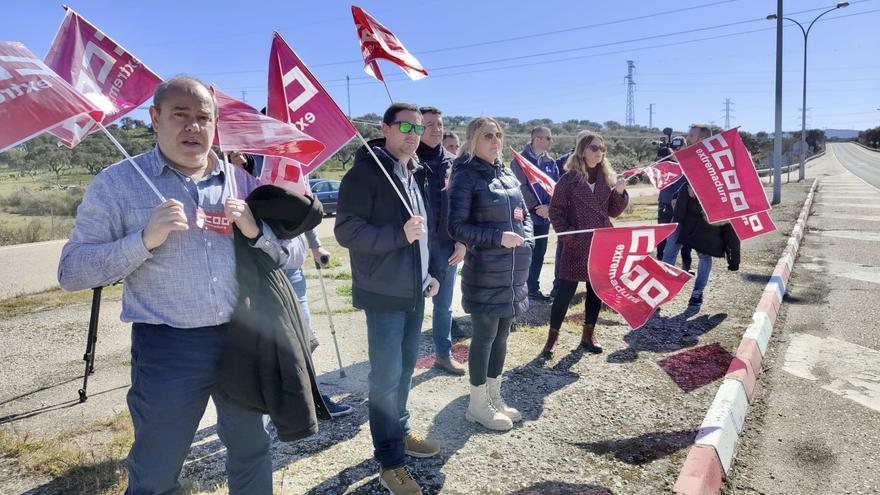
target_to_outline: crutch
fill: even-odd
[[[340,375],[340,378],[345,378],[346,374],[344,370],[342,361],[331,311],[327,295],[326,286],[323,275],[323,266],[329,262],[329,257],[324,255],[319,258],[321,259],[315,259],[316,268],[318,272],[324,303],[330,326],[331,333],[333,340],[337,357]]]

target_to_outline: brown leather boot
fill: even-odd
[[[603,348],[596,338],[595,331],[595,324],[584,324],[582,332],[580,347],[584,348],[586,351],[595,354],[599,354],[603,352]]]
[[[540,357],[544,359],[551,359],[555,351],[559,335],[559,329],[550,328],[548,334],[547,340],[543,349]]]

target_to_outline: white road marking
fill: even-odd
[[[844,261],[824,259],[819,257],[812,257],[812,262],[805,261],[799,262],[798,267],[813,271],[821,272],[826,271],[830,275],[846,278],[854,280],[872,283],[880,285],[880,267],[870,266],[864,266],[860,264]],[[817,262],[824,261],[824,265]]]
[[[873,242],[880,242],[880,232],[867,232],[844,230],[829,230],[825,231],[820,231],[810,232],[824,236],[840,238]]]
[[[816,202],[815,205],[826,206],[836,208],[865,208],[876,209],[880,208],[880,204],[875,205],[871,205],[848,203],[836,203]]]
[[[846,398],[880,413],[880,352],[875,350],[830,337],[822,338],[807,334],[792,334],[789,346],[786,352],[783,370],[800,378],[823,383],[821,388]]]
[[[837,219],[848,220],[871,221],[877,222],[880,221],[880,216],[856,215],[827,214],[819,212],[821,213],[816,213],[810,216],[817,218]]]

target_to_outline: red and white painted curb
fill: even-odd
[[[755,386],[775,323],[805,230],[818,181],[814,179],[803,207],[785,248],[764,290],[753,317],[753,322],[748,326],[722,383],[698,431],[695,442],[689,451],[684,465],[674,486],[674,493],[684,495],[703,495],[718,494],[724,477],[731,468],[739,435],[742,431],[747,412],[754,395]]]

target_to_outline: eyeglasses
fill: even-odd
[[[604,146],[600,146],[595,144],[591,144],[586,147],[589,149],[593,152],[600,152],[600,151],[604,153],[606,151]]]
[[[397,125],[400,132],[404,134],[407,134],[414,131],[416,135],[420,136],[424,134],[425,130],[425,126],[418,124],[414,124],[410,122],[406,121],[395,121],[390,124],[393,125]]]
[[[498,131],[494,133],[488,132],[483,134],[483,138],[488,141],[494,139],[492,138],[496,138],[500,141],[503,137],[503,133],[499,131]]]

